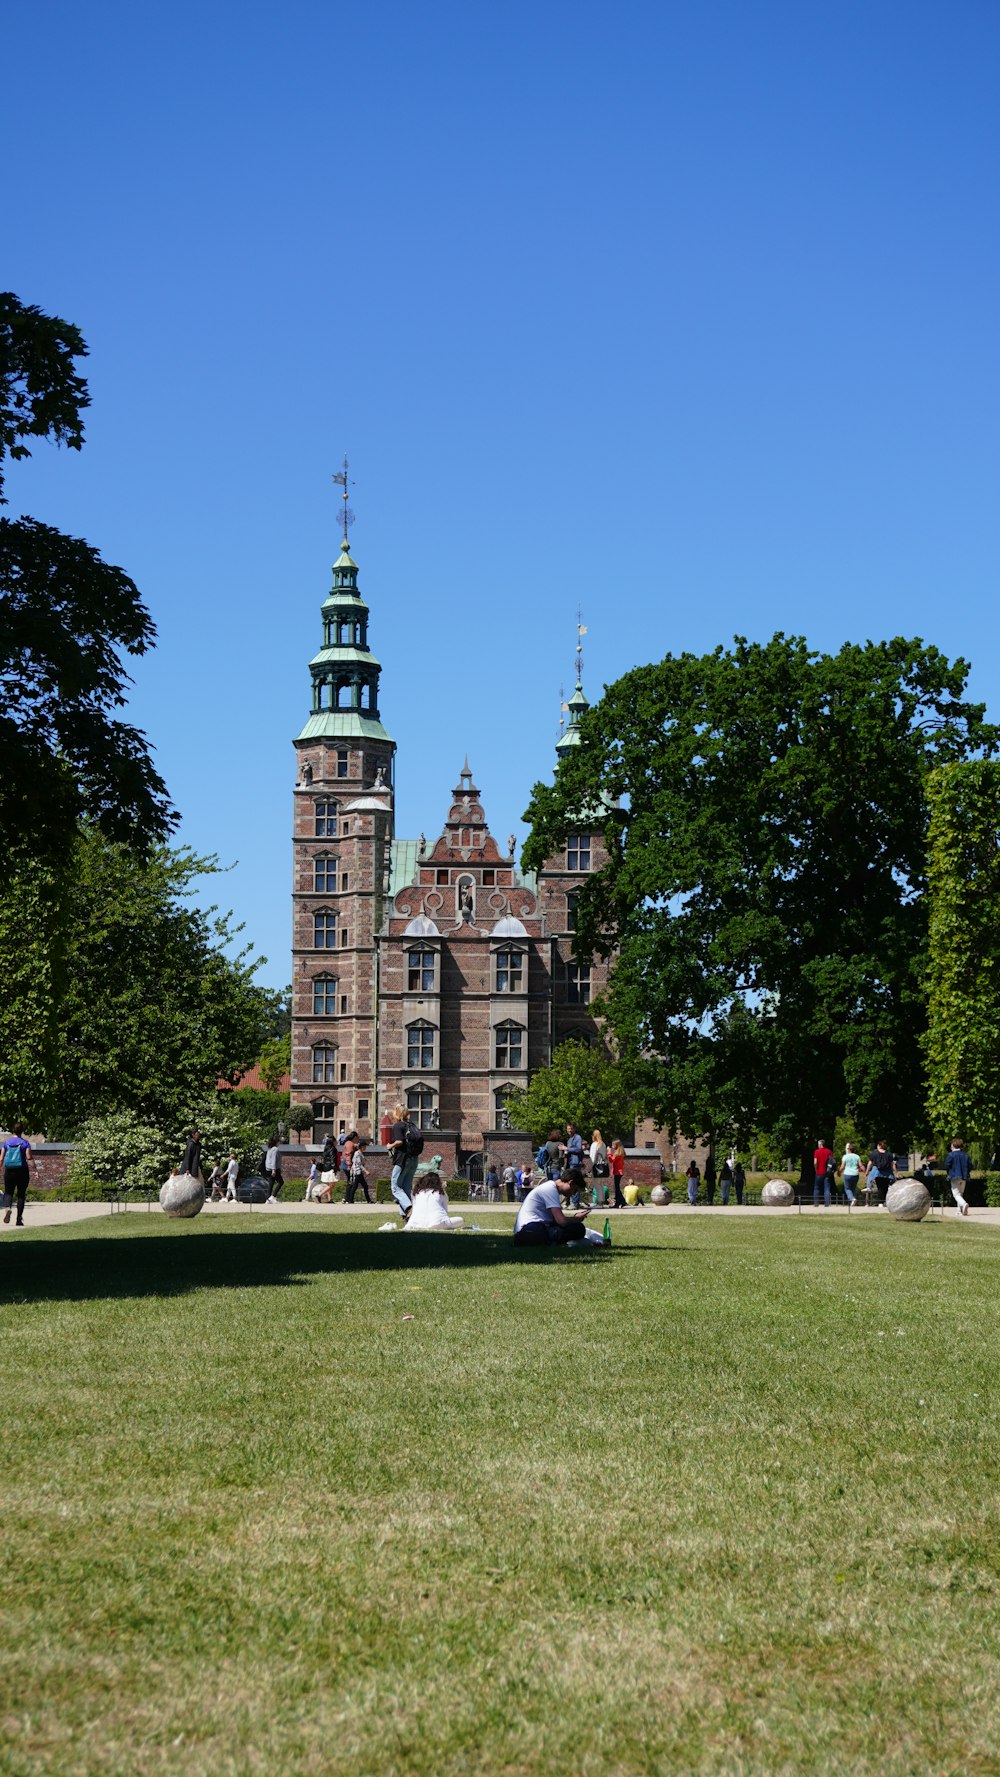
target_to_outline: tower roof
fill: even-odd
[[[574,692],[565,705],[566,717],[566,727],[556,745],[556,753],[562,758],[573,748],[579,745],[581,740],[579,725],[580,719],[584,712],[590,708],[590,704],[583,690],[581,681],[578,677]]]
[[[343,740],[376,741],[393,744],[380,719],[378,701],[381,664],[368,647],[369,608],[358,591],[358,566],[349,551],[346,524],[341,553],[333,564],[331,588],[321,607],[322,646],[309,662],[312,695],[310,716],[297,738],[302,741],[324,738]]]

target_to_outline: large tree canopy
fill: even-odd
[[[524,861],[531,868],[553,853],[584,810],[603,808],[609,863],[586,882],[577,902],[577,954],[618,952],[605,1007],[623,1055],[646,1061],[652,1113],[690,1135],[727,1130],[740,1141],[756,1128],[772,1129],[791,1153],[809,1137],[827,1132],[844,1109],[898,1141],[922,1121],[921,1041],[925,1027],[924,976],[927,943],[925,786],[933,768],[997,746],[1000,733],[984,721],[983,706],[963,701],[968,668],[918,640],[844,645],[836,655],[813,654],[802,639],[777,636],[765,646],[737,638],[732,650],[668,658],[618,680],[580,723],[583,744],[561,764],[555,784],[536,786],[527,817],[533,826]]]
[[[992,760],[949,766],[932,775],[929,787],[930,817],[929,836],[930,934],[928,965],[928,1113],[931,1126],[944,1141],[956,1135],[983,1143],[991,1155],[1000,1144],[1000,766]]]
[[[0,520],[0,836],[7,854],[31,833],[32,848],[57,856],[70,845],[79,817],[95,821],[107,835],[143,849],[168,833],[176,819],[142,733],[113,713],[124,704],[129,678],[121,656],[143,654],[154,644],[155,628],[133,582],[88,544],[24,517]],[[0,295],[0,497],[6,459],[29,455],[29,439],[44,438],[81,448],[87,390],[72,361],[87,350],[76,327],[24,305],[9,293]]]

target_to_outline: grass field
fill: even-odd
[[[610,1255],[514,1255],[505,1222],[457,1238],[374,1233],[381,1214],[351,1222],[258,1215],[180,1225],[136,1215],[21,1235],[0,1244],[4,1378],[0,1771],[7,1773],[574,1773],[1000,1773],[1000,1558],[997,1277],[1000,1231],[956,1222],[897,1227],[887,1218],[671,1217],[622,1219]]]

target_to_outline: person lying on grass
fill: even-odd
[[[519,1210],[515,1223],[513,1238],[516,1246],[542,1246],[587,1240],[588,1234],[585,1224],[589,1206],[574,1210],[567,1207],[572,1194],[579,1189],[579,1172],[564,1170],[557,1180],[542,1182],[529,1191]],[[594,1241],[603,1243],[600,1234],[592,1237]]]

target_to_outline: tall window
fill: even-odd
[[[314,948],[321,949],[334,948],[337,944],[337,915],[329,910],[325,910],[314,914]]]
[[[426,1071],[434,1071],[434,1027],[424,1020],[407,1027],[407,1070]]]
[[[435,974],[435,952],[431,950],[414,949],[407,953],[407,989],[411,992],[434,992]]]
[[[517,949],[501,950],[496,953],[496,993],[521,993],[523,985],[523,967],[524,953]]]
[[[326,800],[318,800],[315,804],[315,837],[335,837],[337,833],[337,802]]]
[[[331,1016],[336,1014],[337,979],[329,976],[317,976],[313,982],[313,1003],[312,1010],[314,1016]]]
[[[577,929],[576,922],[578,895],[574,892],[567,894],[566,905],[566,930],[574,933]]]
[[[496,1090],[494,1094],[495,1108],[495,1124],[497,1128],[509,1127],[510,1121],[510,1114],[507,1107],[509,1098],[516,1090],[513,1084],[508,1083]]]
[[[434,1094],[429,1087],[421,1085],[408,1089],[406,1096],[407,1115],[422,1131],[431,1127],[434,1107]]]
[[[325,1140],[327,1135],[333,1133],[336,1105],[327,1099],[318,1099],[313,1105],[312,1139],[314,1143],[321,1143]]]
[[[574,963],[567,963],[567,998],[570,1003],[589,1004],[591,997],[591,966]]]
[[[567,870],[577,872],[589,872],[591,865],[591,844],[589,835],[576,835],[570,837],[567,842]]]
[[[312,1051],[313,1059],[313,1068],[312,1075],[313,1083],[324,1084],[334,1083],[336,1079],[336,1048],[328,1045],[315,1045]]]
[[[347,750],[338,750],[337,755],[337,767],[336,774],[338,778],[346,778],[348,775],[349,755]]]
[[[499,1070],[517,1070],[522,1068],[524,1028],[509,1021],[497,1027],[495,1034],[495,1067]]]
[[[314,861],[314,892],[325,893],[336,891],[337,885],[337,859],[329,856],[319,856]]]

